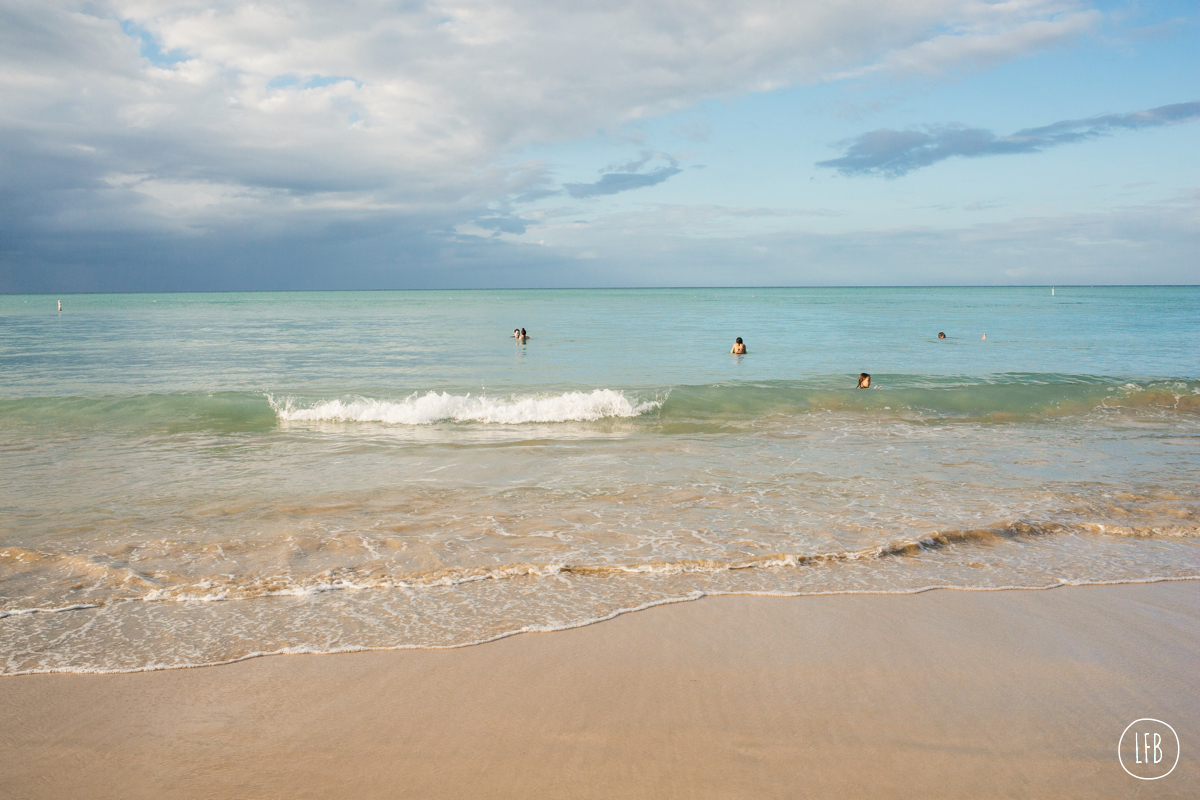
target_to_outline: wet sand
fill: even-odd
[[[1186,797],[1200,784],[1200,581],[1153,584],[994,592],[935,591],[913,596],[721,597],[661,607],[572,631],[525,635],[463,649],[270,657],[219,667],[120,675],[35,675],[0,679],[0,798],[460,798],[1136,797]],[[1172,775],[1150,784],[1133,779],[1117,763],[1117,743],[1125,725],[1142,716],[1171,722],[1182,741],[1182,757]]]

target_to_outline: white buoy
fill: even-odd
[[[57,309],[60,313],[62,310],[62,303],[60,299],[58,302],[58,309]]]

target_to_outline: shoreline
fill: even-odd
[[[534,627],[511,630],[480,640],[444,645],[353,646],[331,650],[285,649],[252,653],[229,660],[194,664],[158,665],[128,669],[83,669],[61,668],[0,674],[0,682],[10,678],[37,675],[122,675],[228,666],[255,659],[282,656],[323,656],[402,651],[424,651],[453,650],[482,646],[516,636],[563,632],[605,623],[626,615],[648,611],[659,607],[723,597],[759,597],[784,599],[818,597],[863,596],[905,597],[931,592],[1039,592],[1070,588],[1156,584],[1170,582],[1200,581],[1200,576],[1164,576],[1158,577],[1089,582],[1058,582],[1043,586],[975,586],[933,585],[907,590],[848,590],[800,592],[740,591],[698,591],[691,595],[651,601],[638,606],[618,609],[604,616],[555,627]],[[55,608],[24,609],[0,614],[0,618],[35,613],[61,613],[98,608],[99,604],[88,603]]]
[[[473,646],[250,658],[219,666],[101,674],[42,673],[0,678],[0,797],[393,797],[690,796],[694,797],[957,796],[1182,796],[1200,775],[1195,744],[1200,728],[1200,692],[1192,678],[1200,657],[1200,582],[1175,580],[1037,590],[928,591],[900,595],[706,596],[702,602],[679,601],[548,634],[515,635]],[[1173,774],[1147,785],[1124,774],[1115,756],[1124,727],[1142,716],[1164,719],[1178,730],[1183,754]]]

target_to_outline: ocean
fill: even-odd
[[[934,588],[981,590],[1200,579],[1200,287],[1027,287],[574,290],[2,296],[0,304],[0,674],[134,671],[224,663],[263,654],[463,646],[522,632],[571,628],[649,606],[719,594],[911,593]],[[745,338],[747,355],[729,353],[736,336]],[[873,388],[854,388],[865,370]]]

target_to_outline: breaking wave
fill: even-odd
[[[679,424],[721,427],[781,418],[822,418],[827,412],[864,415],[871,419],[902,418],[907,420],[1013,422],[1120,415],[1190,418],[1200,415],[1200,381],[1171,378],[1147,379],[1048,374],[1009,374],[967,379],[930,376],[876,374],[879,391],[857,391],[829,377],[795,381],[586,389],[558,387],[550,391],[530,387],[503,394],[474,394],[457,387],[404,394],[377,387],[343,387],[323,395],[277,390],[85,396],[0,397],[0,428],[42,437],[57,432],[103,431],[155,435],[201,432],[225,433],[274,431],[281,422],[359,422],[416,427],[442,422],[506,425],[584,422],[623,419],[668,426],[657,431],[667,433],[692,430],[668,427]]]
[[[430,391],[423,395],[415,393],[399,401],[367,398],[335,399],[304,406],[289,398],[278,401],[273,397],[268,400],[281,421],[372,422],[399,425],[421,425],[439,422],[471,422],[491,424],[511,424],[592,421],[616,417],[630,418],[661,407],[662,400],[638,402],[629,398],[622,392],[609,389],[597,389],[590,392],[576,391],[553,395],[514,396],[507,398],[453,394]]]

